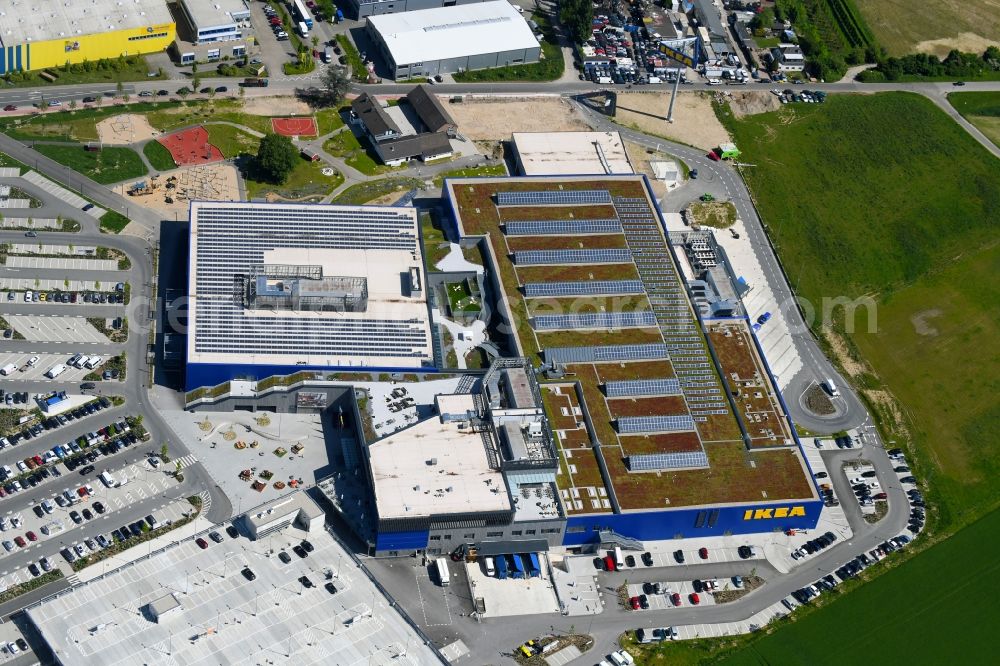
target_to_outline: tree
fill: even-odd
[[[121,96],[124,90],[124,86],[122,82],[123,81],[118,81],[116,85],[116,89],[118,96]]]
[[[289,137],[276,134],[268,134],[261,141],[257,152],[256,164],[261,173],[271,182],[278,184],[284,183],[300,159],[297,151]]]
[[[319,37],[314,34],[311,38],[311,43],[313,47],[314,51],[318,46],[319,42]]]
[[[770,29],[773,25],[775,21],[775,11],[771,8],[765,8],[764,10],[754,16],[749,25],[750,25],[751,29]]]
[[[351,83],[345,68],[338,66],[330,66],[323,73],[320,87],[315,87],[297,90],[298,96],[312,106],[323,107],[340,106],[350,88]]]
[[[160,450],[160,455],[161,459],[165,462],[169,462],[170,459],[169,454],[168,443],[163,443]]]
[[[559,18],[575,41],[583,42],[591,36],[593,16],[593,5],[591,0],[564,0],[560,3]]]

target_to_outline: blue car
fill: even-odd
[[[771,317],[771,312],[766,312],[761,315],[757,318],[757,323],[761,325],[765,324]]]

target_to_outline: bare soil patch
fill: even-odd
[[[445,105],[459,126],[459,133],[474,141],[510,141],[512,132],[537,132],[586,131],[590,129],[572,103],[562,98],[539,98],[479,99],[466,97],[462,103]]]
[[[730,92],[726,94],[733,114],[738,118],[777,110],[781,108],[781,104],[776,95],[765,91],[743,91],[739,92]]]
[[[927,53],[942,57],[946,56],[950,50],[956,49],[965,52],[981,54],[989,47],[997,44],[997,38],[991,39],[979,34],[971,32],[964,32],[952,37],[922,41],[916,44],[915,48],[917,52]]]
[[[161,133],[152,127],[144,115],[130,114],[119,114],[100,121],[97,125],[98,137],[101,142],[108,145],[125,145],[158,137]]]
[[[711,105],[711,96],[706,93],[681,92],[678,96],[674,109],[674,123],[669,123],[665,120],[670,101],[668,93],[626,93],[618,95],[616,119],[619,123],[656,135],[708,150],[731,138],[717,118]]]
[[[313,111],[306,103],[292,96],[283,97],[249,97],[244,99],[243,111],[248,114],[261,116],[288,115],[310,115]]]
[[[930,320],[943,315],[942,309],[932,308],[915,313],[909,318],[917,334],[923,336],[936,336],[940,333],[933,325]]]

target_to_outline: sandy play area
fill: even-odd
[[[128,114],[119,114],[100,121],[97,125],[99,140],[108,145],[123,145],[146,140],[159,136],[160,132],[152,127],[144,115]]]
[[[617,110],[615,121],[626,126],[632,126],[644,131],[708,150],[729,139],[728,134],[716,117],[711,105],[711,93],[681,92],[674,105],[674,123],[667,123],[665,119],[669,103],[669,93],[623,93],[618,95]]]
[[[314,112],[306,103],[292,96],[285,97],[246,97],[243,102],[243,109],[245,113],[262,116],[287,115],[310,115]]]
[[[130,185],[119,185],[114,187],[115,192],[143,206],[169,214],[176,213],[180,216],[187,216],[190,200],[210,200],[221,201],[240,200],[237,169],[233,165],[221,164],[207,164],[182,168],[162,173],[154,180],[146,179],[147,185],[152,187],[148,194],[133,196],[127,194]],[[173,200],[169,204],[166,200],[168,197]]]
[[[460,134],[472,140],[510,140],[513,131],[526,132],[589,130],[589,126],[584,122],[572,104],[563,98],[471,99],[467,96],[462,103],[453,104],[445,103],[445,107],[458,124]]]

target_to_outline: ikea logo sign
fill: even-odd
[[[759,520],[798,517],[804,517],[806,513],[804,506],[794,506],[790,507],[769,508],[759,509],[751,509],[744,511],[743,520]]]

